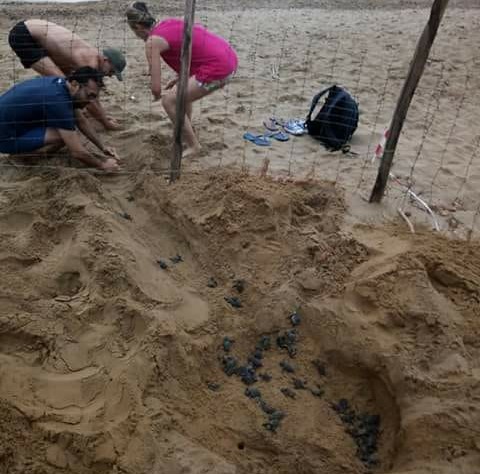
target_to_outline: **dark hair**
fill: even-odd
[[[143,2],[139,1],[135,1],[127,7],[126,14],[127,20],[130,25],[140,25],[149,28],[155,25],[156,20],[151,14],[148,9],[147,5]]]
[[[84,66],[77,69],[67,76],[67,81],[71,82],[76,81],[81,85],[86,85],[91,79],[100,87],[104,87],[103,79],[104,75],[98,70],[94,68],[88,66]]]

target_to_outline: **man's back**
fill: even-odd
[[[72,100],[64,78],[52,77],[40,77],[17,84],[0,96],[0,140],[10,140],[20,136],[32,128],[41,127],[50,127],[71,130],[75,130],[75,123]]]
[[[33,19],[24,22],[33,38],[46,50],[48,55],[61,70],[67,75],[77,68],[84,66],[89,66],[94,68],[98,68],[98,59],[99,55],[98,51],[70,30],[54,23],[43,20]]]

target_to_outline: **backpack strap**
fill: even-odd
[[[336,84],[325,89],[319,93],[315,95],[312,101],[310,109],[306,119],[306,121],[309,121],[313,112],[319,101],[323,96],[331,90],[336,87]]]

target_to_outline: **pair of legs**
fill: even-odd
[[[40,149],[36,150],[37,153],[41,153],[45,154],[54,153],[58,151],[65,146],[65,144],[57,130],[52,128],[47,128],[45,132],[44,144]]]
[[[56,129],[50,128],[34,128],[14,140],[9,140],[5,143],[2,144],[0,152],[12,155],[15,154],[25,156],[37,156],[41,154],[47,154],[56,152],[64,146],[64,143],[60,135]]]
[[[185,97],[185,102],[186,112],[183,130],[183,135],[187,146],[182,156],[187,157],[199,154],[201,147],[195,134],[191,123],[192,111],[192,103],[212,93],[215,89],[209,90],[199,85],[197,80],[193,77],[191,77],[188,82]],[[175,123],[176,119],[176,108],[177,88],[162,97],[162,104],[172,123]],[[224,86],[219,86],[220,88]]]

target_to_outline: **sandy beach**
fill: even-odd
[[[328,2],[320,2],[317,10],[286,5],[275,9],[270,2],[233,8],[226,3],[218,2],[197,10],[196,20],[229,39],[239,53],[240,67],[236,79],[229,87],[199,103],[195,110],[194,125],[206,152],[200,160],[185,164],[185,173],[206,168],[232,166],[255,173],[267,164],[271,175],[298,178],[311,177],[332,180],[346,189],[354,205],[360,199],[369,198],[379,162],[372,163],[373,152],[390,120],[418,38],[428,17],[427,3],[406,2],[400,11],[387,2],[385,8],[371,8],[372,2],[351,3],[349,9],[332,9]],[[478,76],[479,62],[475,52],[478,36],[479,15],[472,2],[453,2],[448,10],[404,127],[393,170],[403,185],[409,186],[435,209],[444,232],[462,236],[476,228],[478,163],[477,156],[479,142],[475,127],[479,115]],[[151,139],[161,148],[154,151],[157,169],[166,169],[170,154],[172,128],[160,105],[153,103],[149,89],[142,42],[135,39],[120,16],[116,2],[101,2],[90,5],[36,7],[44,17],[57,21],[78,32],[100,48],[112,44],[126,51],[129,62],[125,84],[111,83],[104,97],[110,111],[125,123],[125,132],[111,137],[128,158],[134,149],[138,157],[145,142],[147,155],[151,152]],[[244,132],[263,133],[263,119],[273,115],[282,118],[305,118],[313,94],[335,83],[347,87],[359,102],[361,114],[359,127],[352,140],[352,154],[330,153],[309,137],[295,138],[286,143],[275,142],[268,148],[257,147],[242,139]],[[23,69],[4,42],[0,60],[2,65],[1,86],[32,75]],[[16,19],[24,17],[31,7],[9,5],[4,7],[5,34]],[[394,210],[405,203],[405,188],[392,183],[386,206]],[[166,6],[158,14],[181,15],[183,6]],[[416,218],[421,222],[432,225],[421,213]],[[144,155],[142,162],[149,166],[149,157]],[[87,21],[93,13],[98,20]],[[416,214],[416,206],[411,206],[410,212]]]
[[[0,473],[151,474],[209,473],[266,474],[314,473],[477,474],[480,464],[480,309],[479,205],[480,11],[476,1],[451,1],[406,121],[392,170],[399,180],[391,183],[382,205],[367,204],[379,163],[371,161],[377,144],[389,122],[419,36],[428,18],[430,1],[214,1],[197,5],[196,20],[229,40],[238,52],[241,67],[231,84],[194,105],[193,123],[203,148],[202,157],[184,161],[181,181],[170,186],[165,179],[172,151],[172,126],[159,104],[152,101],[142,44],[123,22],[124,3],[112,0],[75,5],[0,3],[0,91],[32,75],[8,49],[7,31],[20,19],[45,18],[68,27],[98,47],[113,46],[125,51],[128,63],[123,84],[109,78],[102,99],[108,112],[123,124],[123,130],[102,135],[122,156],[122,172],[110,177],[89,172],[63,154],[47,159],[20,160],[0,156],[0,413]],[[241,138],[246,131],[262,134],[264,118],[305,118],[312,95],[334,83],[347,87],[359,102],[360,121],[348,154],[330,153],[308,135],[260,148]],[[433,208],[441,232],[431,232],[432,220],[405,192],[411,189]],[[151,3],[157,17],[182,15],[182,2]],[[412,234],[396,212],[399,206],[411,217],[416,233]],[[173,76],[165,69],[165,82]]]

